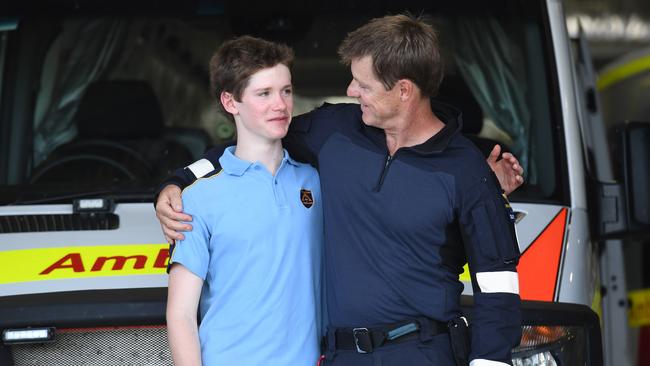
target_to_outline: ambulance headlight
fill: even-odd
[[[588,357],[586,337],[585,331],[581,327],[573,326],[523,326],[520,346],[513,349],[512,356],[513,366],[554,366],[585,365],[589,364],[586,359]]]
[[[45,327],[41,328],[35,328],[13,329],[7,329],[2,332],[2,339],[4,344],[12,344],[35,343],[41,343],[50,342],[54,340],[55,329],[51,327]]]
[[[77,199],[73,201],[73,212],[77,214],[94,213],[110,213],[114,211],[115,205],[113,200],[108,198],[83,198],[81,199]]]

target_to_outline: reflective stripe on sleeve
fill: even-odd
[[[508,366],[508,364],[506,363],[495,361],[483,359],[475,359],[471,361],[469,365],[472,366]]]
[[[476,278],[479,287],[482,293],[506,293],[519,294],[519,288],[518,273],[509,271],[501,271],[499,272],[482,272],[476,273]]]
[[[197,178],[203,177],[215,169],[212,163],[208,159],[203,158],[191,164],[187,167],[195,176]]]

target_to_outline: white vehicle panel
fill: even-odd
[[[165,270],[168,246],[165,241],[151,203],[117,204],[114,212],[119,218],[119,228],[111,230],[59,231],[15,233],[0,234],[0,257],[25,259],[18,269],[10,270],[11,262],[0,280],[0,292],[1,296],[85,290],[164,287],[168,284]],[[63,214],[72,214],[72,205],[34,205],[32,206],[10,206],[0,207],[0,215]],[[115,256],[126,258],[121,264],[115,260]],[[101,263],[97,263],[98,258],[103,258]],[[137,257],[142,260],[139,266]]]

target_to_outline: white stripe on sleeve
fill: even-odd
[[[203,158],[191,164],[187,167],[195,176],[197,178],[203,177],[207,174],[214,170],[213,164],[207,159]]]
[[[518,273],[509,271],[500,271],[498,272],[482,272],[476,273],[476,279],[481,292],[486,293],[506,293],[519,294],[519,290]]]
[[[506,363],[495,361],[483,359],[475,359],[471,361],[469,365],[472,366],[508,366],[508,364]]]

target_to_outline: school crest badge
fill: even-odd
[[[310,208],[312,207],[314,202],[313,199],[312,192],[309,190],[305,189],[301,189],[300,192],[300,199],[302,203],[306,208]]]

